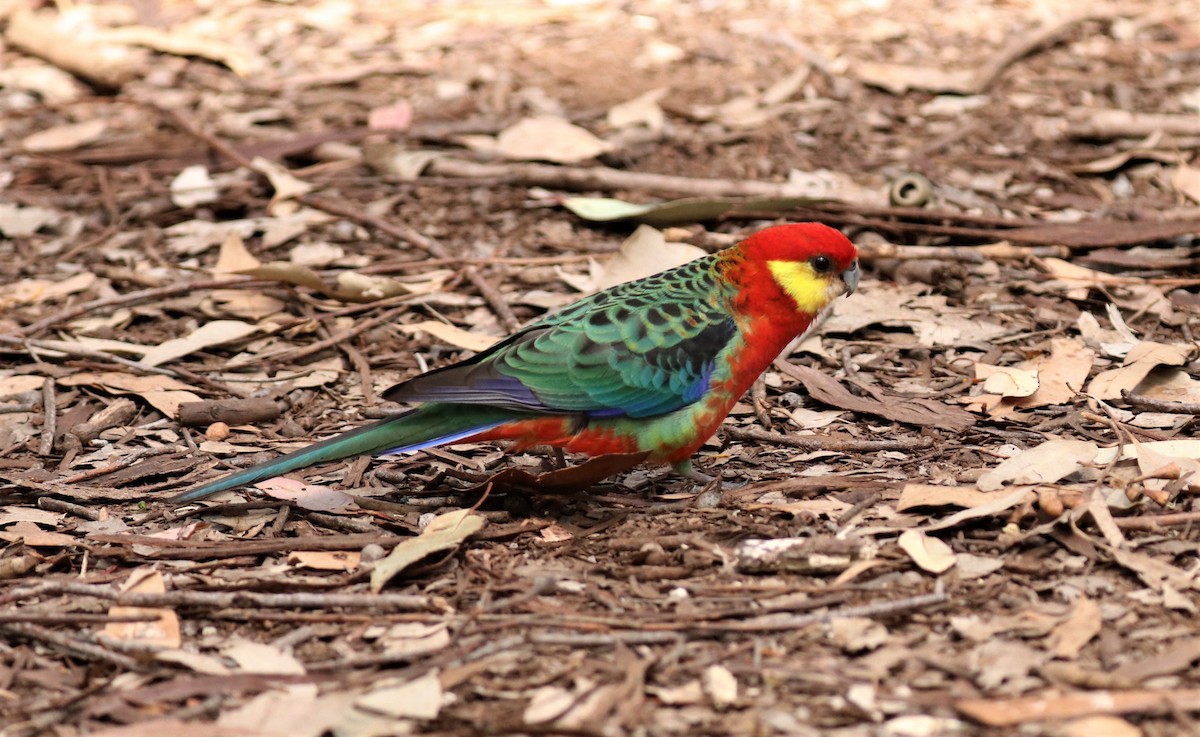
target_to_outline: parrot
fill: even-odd
[[[681,475],[692,475],[691,457],[715,431],[741,396],[794,339],[807,333],[843,294],[853,294],[861,277],[856,248],[840,231],[819,223],[791,223],[768,227],[727,248],[654,275],[626,282],[593,294],[533,322],[493,346],[462,361],[422,373],[385,391],[382,398],[418,406],[181,492],[170,501],[181,503],[325,462],[366,454],[393,455],[459,442],[510,441],[515,450],[544,445],[589,456],[624,453],[648,453],[643,462],[669,465]]]

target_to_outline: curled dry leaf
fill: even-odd
[[[1104,400],[1119,399],[1124,391],[1133,391],[1158,365],[1183,366],[1192,352],[1192,346],[1180,344],[1172,345],[1147,341],[1143,341],[1130,348],[1121,367],[1104,371],[1095,376],[1087,387],[1087,393],[1094,398]]]
[[[993,366],[981,363],[975,363],[976,378],[984,381],[983,388],[986,392],[1004,397],[1029,397],[1040,387],[1036,371],[1011,367]]]
[[[411,565],[435,553],[452,550],[469,537],[484,527],[486,520],[469,509],[462,509],[440,515],[433,519],[420,535],[398,543],[389,556],[377,563],[371,574],[371,591],[378,593],[394,577]]]
[[[935,574],[940,574],[954,566],[956,562],[956,556],[950,547],[944,542],[938,538],[929,536],[920,530],[910,529],[900,535],[897,542],[900,548],[922,569]]]

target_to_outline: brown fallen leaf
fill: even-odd
[[[1130,348],[1121,367],[1104,371],[1096,375],[1088,385],[1087,390],[1088,395],[1101,400],[1120,399],[1123,391],[1133,391],[1157,366],[1183,366],[1192,352],[1192,346],[1180,344],[1174,345],[1158,343],[1150,341],[1143,341]]]
[[[979,489],[986,491],[996,491],[1009,482],[1015,485],[1053,483],[1075,472],[1084,464],[1093,462],[1099,450],[1094,443],[1071,439],[1053,439],[1017,454],[981,475],[976,482]]]
[[[873,387],[859,386],[870,397],[861,397],[853,394],[832,376],[808,367],[794,365],[781,360],[775,362],[774,366],[803,384],[812,397],[832,406],[901,422],[922,426],[935,426],[955,430],[961,430],[974,425],[976,419],[968,412],[932,399],[886,395]]]
[[[105,636],[121,641],[170,648],[180,648],[182,641],[179,618],[173,609],[123,606],[117,605],[109,608],[108,613],[112,617],[142,615],[158,617],[154,620],[138,622],[111,622],[105,625],[103,632]],[[166,591],[163,575],[157,570],[142,568],[133,572],[122,588],[122,592],[162,594]]]
[[[1084,646],[1100,633],[1103,624],[1100,606],[1085,595],[1081,595],[1071,614],[1054,628],[1049,637],[1049,649],[1055,657],[1070,660],[1077,657]]]

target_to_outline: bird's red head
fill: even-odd
[[[773,281],[793,299],[801,312],[815,314],[821,311],[838,296],[856,290],[860,275],[855,247],[840,231],[818,223],[798,223],[770,227],[754,234],[737,246],[742,256],[749,262],[763,265]]]

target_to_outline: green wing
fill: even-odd
[[[419,376],[388,391],[384,397],[398,401],[471,403],[548,413],[581,413],[593,417],[646,417],[673,411],[698,400],[705,392],[722,355],[738,338],[738,329],[727,309],[728,291],[713,275],[713,257],[706,257],[669,271],[597,293],[535,323],[487,351],[458,364]]]

